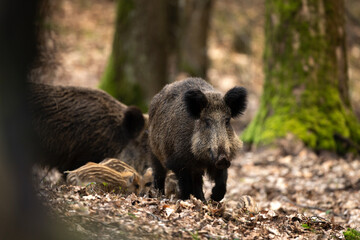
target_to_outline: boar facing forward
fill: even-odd
[[[215,183],[212,192],[211,198],[216,201],[220,201],[226,193],[227,169],[238,151],[242,147],[242,143],[236,135],[229,120],[242,114],[246,107],[247,91],[241,87],[235,87],[229,90],[224,96],[204,80],[197,78],[190,78],[185,80],[169,84],[162,89],[153,99],[150,105],[149,116],[149,141],[152,154],[152,159],[154,174],[154,186],[163,192],[166,173],[168,169],[174,172],[178,180],[182,199],[188,199],[191,194],[204,201],[203,186],[203,176],[205,171]]]

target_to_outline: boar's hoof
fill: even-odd
[[[225,157],[220,157],[219,160],[217,160],[215,164],[216,168],[221,169],[225,169],[230,167],[230,161]]]

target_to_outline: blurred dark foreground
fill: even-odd
[[[37,142],[32,131],[26,99],[26,82],[29,70],[37,56],[39,43],[37,24],[42,20],[40,10],[45,1],[30,0],[22,1],[1,0],[0,5],[0,84],[0,233],[1,239],[74,239],[74,236],[69,235],[59,223],[47,216],[37,198],[31,182],[31,166],[39,156]]]

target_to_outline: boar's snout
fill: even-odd
[[[218,159],[215,163],[216,168],[221,169],[225,169],[230,167],[230,162],[227,157],[223,154],[220,154],[220,155]]]
[[[211,159],[215,163],[215,167],[219,169],[224,169],[229,168],[231,163],[226,155],[226,154],[223,153],[219,154],[216,158],[216,156],[213,151],[212,152],[210,148],[209,150]]]

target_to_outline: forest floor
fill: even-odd
[[[221,203],[211,203],[204,204],[195,199],[183,201],[161,197],[151,198],[100,192],[88,187],[79,187],[56,184],[57,173],[50,174],[41,183],[37,184],[39,196],[47,206],[51,215],[56,216],[82,239],[274,239],[344,239],[344,232],[349,228],[360,230],[360,159],[352,156],[340,157],[324,152],[317,155],[291,138],[279,142],[279,148],[271,150],[262,150],[241,153],[237,159],[233,161],[229,171],[227,194]],[[50,25],[57,34],[53,36],[56,46],[55,64],[51,76],[44,76],[45,81],[56,84],[73,85],[96,88],[110,54],[113,30],[115,2],[108,0],[85,0],[79,1],[59,0]],[[214,14],[218,19],[234,23],[224,28],[220,20],[212,23],[215,29],[210,33],[209,52],[211,67],[208,73],[210,81],[219,89],[226,90],[237,83],[248,88],[250,93],[249,108],[239,129],[243,128],[255,114],[261,93],[263,79],[261,61],[263,0],[244,1],[239,5],[230,0],[220,1]],[[233,40],[228,32],[232,29],[245,29],[238,35],[251,38],[251,54],[235,52],[231,48]],[[360,67],[354,68],[354,63],[358,63],[360,58],[360,46],[354,45],[349,53],[350,59],[350,79],[360,75]],[[350,83],[355,110],[360,113],[360,95],[353,94],[360,89],[358,80]],[[211,183],[205,181],[205,194],[208,200],[211,190]],[[250,196],[253,201],[249,206],[246,202],[248,198],[243,196]],[[229,14],[229,11],[241,13],[239,15]]]
[[[229,177],[226,197],[219,203],[211,202],[205,204],[194,198],[184,201],[162,197],[152,198],[101,192],[89,186],[83,187],[54,184],[54,175],[50,174],[39,186],[38,192],[52,215],[60,218],[72,232],[77,233],[80,239],[237,239],[344,239],[344,232],[349,228],[360,229],[360,158],[352,159],[351,154],[346,158],[341,158],[325,152],[319,156],[305,148],[296,148],[296,154],[287,154],[294,150],[288,140],[277,150],[267,150],[256,153],[249,152],[243,153],[234,161],[229,169]],[[211,183],[206,180],[204,189],[208,200],[211,190]],[[248,205],[248,198],[243,196],[250,196],[252,200]]]

